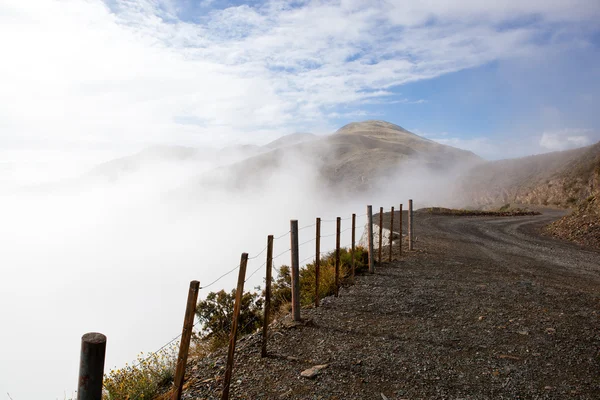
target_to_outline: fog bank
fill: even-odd
[[[180,332],[189,282],[195,278],[205,285],[239,264],[240,254],[247,251],[251,258],[265,248],[267,234],[279,236],[289,232],[289,219],[298,219],[300,227],[309,226],[300,232],[301,261],[314,254],[314,224],[316,216],[323,218],[322,236],[335,233],[335,217],[349,218],[353,212],[357,214],[357,241],[366,221],[366,204],[373,204],[375,213],[382,204],[388,209],[412,197],[417,207],[448,203],[449,178],[414,165],[407,174],[400,171],[381,178],[368,193],[354,193],[328,189],[319,181],[318,160],[287,153],[284,163],[260,183],[239,191],[226,190],[227,185],[206,185],[199,177],[213,174],[212,165],[202,156],[189,160],[153,160],[131,170],[108,177],[87,174],[84,167],[75,179],[58,180],[27,180],[27,184],[5,174],[0,195],[0,239],[4,249],[0,254],[0,301],[5,305],[0,311],[4,331],[0,345],[0,392],[9,392],[13,399],[65,398],[76,389],[80,338],[84,332],[97,331],[108,335],[106,370],[134,360],[139,351],[154,351]],[[258,269],[246,284],[247,290],[263,284],[265,253],[248,263],[248,275]],[[232,273],[200,293],[203,298],[210,291],[233,288],[238,275]],[[275,241],[275,256],[289,249],[289,234]],[[321,249],[334,249],[335,236],[322,239]],[[276,266],[289,263],[290,253],[285,253],[274,261]],[[343,232],[342,245],[349,245],[351,231]],[[350,220],[343,220],[342,229],[350,228]],[[31,385],[33,373],[37,384]]]

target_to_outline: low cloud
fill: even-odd
[[[542,148],[552,151],[558,151],[590,145],[592,141],[589,130],[581,129],[563,129],[565,130],[550,132],[544,132],[541,137],[539,143]]]

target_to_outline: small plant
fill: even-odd
[[[160,390],[166,387],[173,381],[178,347],[177,342],[157,353],[153,353],[146,357],[142,352],[138,357],[137,362],[132,365],[126,364],[123,368],[111,370],[104,378],[104,398],[111,400],[117,400],[128,399],[133,400],[150,399],[159,394]]]

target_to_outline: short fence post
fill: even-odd
[[[351,248],[352,254],[351,254],[352,279],[353,284],[355,280],[355,241],[356,219],[356,215],[354,212],[352,215],[352,226],[351,233],[352,231]]]
[[[389,261],[391,264],[393,257],[392,252],[393,248],[392,243],[393,245],[393,238],[394,218],[394,208],[392,205],[391,209],[391,213],[390,232],[390,237],[389,241],[390,241],[389,257]]]
[[[300,296],[299,273],[299,249],[298,226],[298,220],[291,220],[290,222],[291,230],[290,228],[291,233],[290,237],[291,243],[291,274],[292,310],[293,320],[298,322],[301,321],[300,312]]]
[[[199,281],[194,280],[190,282],[182,332],[178,357],[176,367],[174,382],[174,390],[171,397],[172,400],[180,400],[182,394],[184,378],[193,326],[199,288]]]
[[[106,336],[100,333],[92,332],[82,335],[81,342],[80,362],[77,395],[77,400],[102,400],[102,389],[104,373],[104,367],[106,347]]]
[[[400,204],[399,207],[399,226],[400,224],[399,232],[400,236],[399,245],[399,253],[401,257],[402,255],[402,249],[403,235],[402,237],[403,229],[403,204]]]
[[[230,385],[234,361],[235,346],[236,344],[238,323],[243,293],[246,270],[248,257],[248,253],[242,253],[241,260],[236,291],[236,295],[232,325],[231,329],[230,338],[227,361],[223,390],[221,400],[228,400],[229,398]]]
[[[379,218],[379,241],[378,258],[378,262],[382,264],[382,245],[383,225],[383,207],[380,207]]]
[[[341,217],[337,217],[336,224],[336,241],[335,264],[335,297],[339,297],[339,276],[340,270],[339,272],[340,266],[340,247],[341,225]]]
[[[409,198],[409,202],[408,207],[409,207],[408,214],[408,229],[409,243],[408,250],[411,251],[413,250],[413,233],[414,235],[413,228],[413,200]]]
[[[266,277],[265,290],[265,300],[264,311],[263,332],[261,354],[263,358],[267,356],[267,341],[269,320],[271,301],[272,268],[273,250],[273,242],[274,238],[273,235],[269,235],[267,243]]]
[[[374,263],[373,244],[373,221],[372,206],[368,204],[367,209],[367,215],[368,223],[367,221],[368,235],[368,253],[369,273],[375,273]]]
[[[319,306],[320,269],[320,242],[321,236],[320,232],[321,224],[321,218],[317,217],[316,220],[316,238],[315,261],[315,307]]]

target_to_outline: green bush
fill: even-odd
[[[202,332],[201,337],[204,339],[210,339],[216,345],[224,343],[228,340],[231,331],[235,301],[236,289],[233,289],[229,294],[223,290],[216,292],[210,292],[205,300],[198,303],[196,310],[196,314],[202,326]],[[243,293],[238,324],[238,335],[242,335],[252,333],[262,325],[262,317],[263,299],[260,294],[252,292]]]
[[[291,301],[291,275],[289,266],[283,264],[278,271],[278,276],[272,285],[272,308],[275,313],[283,306]],[[335,294],[335,250],[323,256],[320,261],[319,277],[319,299]],[[314,304],[316,293],[315,283],[316,279],[316,270],[315,263],[313,262],[308,264],[300,269],[300,303],[304,306]],[[348,283],[348,279],[351,275],[352,255],[350,250],[343,247],[340,251],[340,285]],[[360,273],[368,268],[368,255],[366,249],[357,246],[355,253],[355,265],[356,273]]]

